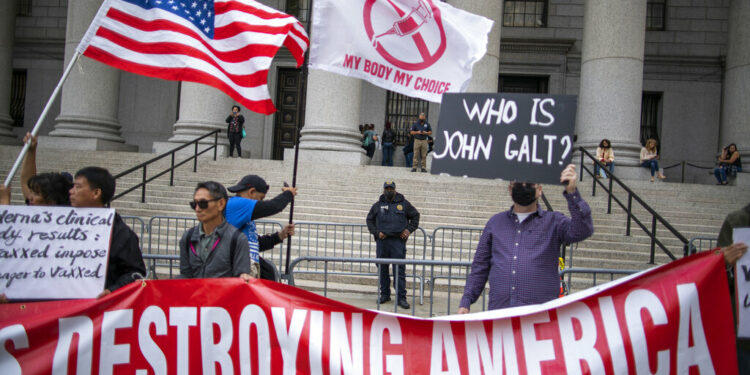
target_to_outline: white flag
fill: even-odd
[[[493,21],[464,11],[437,0],[315,0],[310,51],[310,68],[322,70],[366,80],[375,85],[389,90],[439,103],[444,92],[464,92],[469,84],[473,64],[485,55],[488,37]]]

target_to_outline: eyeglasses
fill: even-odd
[[[208,203],[214,201],[221,199],[222,198],[213,198],[215,199],[207,200],[191,201],[190,200],[189,205],[194,211],[196,208],[196,206],[202,208],[200,209],[205,209],[208,207]]]

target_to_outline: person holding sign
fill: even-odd
[[[418,228],[420,215],[416,208],[401,194],[396,192],[396,185],[391,179],[384,182],[384,191],[377,202],[373,204],[367,216],[366,221],[369,232],[374,236],[376,243],[376,254],[378,258],[405,259],[406,249],[405,244],[410,234]],[[411,308],[406,299],[406,289],[405,266],[393,264],[394,278],[394,286],[397,290],[397,302],[400,307],[406,309]],[[390,301],[390,283],[388,265],[384,264],[379,266],[379,274],[380,294],[379,303],[384,303]]]
[[[250,266],[249,250],[247,238],[244,234],[226,221],[223,214],[227,204],[228,196],[226,189],[220,183],[212,181],[198,183],[194,192],[194,199],[188,203],[194,211],[200,224],[185,231],[180,241],[180,275],[184,278],[206,278],[239,277],[246,281],[252,278],[248,273]]]
[[[417,165],[421,166],[421,172],[427,172],[426,167],[426,158],[429,146],[428,141],[428,136],[432,135],[432,130],[430,124],[426,121],[426,117],[425,113],[419,113],[419,122],[416,122],[412,125],[410,134],[414,137],[414,145],[412,167],[413,165],[412,172],[416,172]],[[419,160],[420,164],[417,164]]]
[[[32,205],[57,206],[70,206],[69,191],[72,186],[72,176],[68,173],[53,173],[55,172],[37,174],[36,163],[37,137],[27,133],[24,139],[24,143],[29,143],[29,148],[23,162],[20,176],[21,182],[21,188],[27,204]]]
[[[729,285],[730,296],[733,307],[732,312],[737,314],[736,304],[735,277],[741,276],[745,272],[740,269],[740,275],[735,275],[733,271],[738,261],[748,251],[748,245],[734,240],[734,228],[750,227],[750,204],[747,205],[741,209],[731,212],[727,215],[721,227],[718,237],[717,246],[721,247],[721,251],[727,265],[727,274]],[[746,373],[750,372],[750,338],[737,338],[736,343],[737,348],[738,366],[740,373]],[[737,321],[737,315],[734,316],[735,324]]]
[[[538,203],[542,193],[542,186],[534,183],[512,182],[507,189],[514,203],[510,210],[496,214],[488,221],[481,235],[459,307],[458,314],[468,313],[471,305],[479,298],[488,279],[490,284],[489,309],[496,309],[547,302],[558,297],[559,293],[558,257],[561,244],[579,242],[591,236],[593,229],[591,210],[576,188],[576,172],[574,164],[570,164],[561,173],[560,182],[566,185],[563,195],[567,199],[570,218],[559,212],[544,211]]]
[[[645,168],[649,168],[651,173],[650,181],[654,183],[654,177],[656,173],[659,179],[665,179],[666,177],[660,172],[658,163],[659,157],[657,149],[657,142],[654,138],[649,138],[646,142],[645,146],[641,149],[640,154],[640,158],[641,166]]]
[[[105,296],[119,288],[135,280],[134,274],[146,275],[146,268],[142,256],[138,237],[124,222],[119,214],[115,213],[115,218],[110,239],[109,257],[105,284],[105,288],[98,298]],[[74,182],[69,194],[71,205],[77,207],[105,208],[115,194],[115,180],[108,170],[100,167],[85,167],[78,171],[75,176]]]

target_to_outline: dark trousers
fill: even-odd
[[[240,144],[242,140],[242,134],[240,133],[234,133],[230,132],[229,134],[228,132],[229,146],[229,156],[232,157],[235,146],[236,146],[238,157],[241,157],[241,148]]]
[[[388,238],[376,240],[376,254],[377,258],[405,259],[406,249],[405,242],[398,237],[386,237]],[[396,285],[398,300],[406,299],[406,288],[405,265],[397,265],[393,264],[394,282]],[[379,277],[380,291],[381,296],[390,297],[390,280],[388,264],[381,264],[380,267]],[[395,277],[397,272],[398,278]]]
[[[389,142],[384,142],[382,146],[382,156],[383,156],[381,164],[383,166],[393,166],[393,143]]]

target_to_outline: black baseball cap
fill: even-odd
[[[256,175],[247,175],[242,178],[237,184],[228,188],[229,191],[235,193],[249,189],[253,188],[260,193],[267,193],[269,186],[264,179]]]
[[[396,187],[395,182],[392,180],[386,180],[383,187],[384,189],[390,187],[395,189]]]

